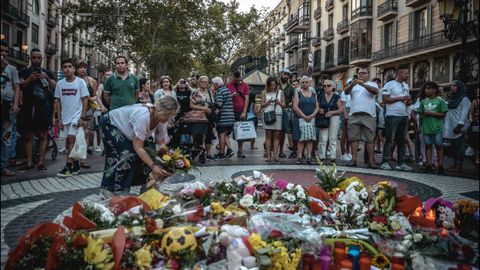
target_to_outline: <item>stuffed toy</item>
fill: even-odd
[[[247,239],[250,234],[246,229],[241,227],[237,225],[230,225],[226,224],[221,227],[221,231],[218,238],[219,243],[226,247],[227,249],[228,270],[256,270],[256,259],[252,254],[244,239]]]

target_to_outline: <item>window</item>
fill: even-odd
[[[350,42],[350,53],[351,51],[350,58],[351,60],[361,58],[370,58],[371,54],[372,36],[372,20],[368,19],[360,20],[356,22],[351,25]]]
[[[393,46],[394,44],[394,35],[393,22],[385,25],[384,26],[384,30],[383,37],[384,39],[383,48],[389,48]]]
[[[318,50],[314,52],[314,70],[316,71],[320,69],[321,63],[321,50]]]
[[[306,16],[310,14],[310,9],[309,2],[307,2],[303,3],[303,4],[299,6],[298,10],[299,18],[303,16]]]
[[[38,0],[34,0],[33,3],[33,10],[35,14],[39,15],[40,13],[40,7],[39,2]]]
[[[321,26],[320,22],[317,22],[316,25],[316,36],[319,37],[321,36]]]
[[[343,7],[342,5],[342,19],[348,19],[348,5],[344,5]]]
[[[31,40],[33,43],[38,44],[39,42],[39,26],[33,23],[32,22],[31,32],[32,30]]]
[[[325,49],[325,67],[327,68],[333,66],[334,52],[334,44],[329,44]]]
[[[2,28],[2,33],[4,36],[4,40],[8,43],[10,44],[10,26],[7,24],[3,23]]]
[[[344,64],[346,60],[347,63],[348,62],[349,52],[349,36],[338,41],[338,64]]]
[[[333,28],[333,14],[330,14],[328,18],[328,28]]]
[[[23,44],[24,43],[23,41],[23,37],[24,33],[21,31],[17,30],[16,41],[16,43],[18,46]]]
[[[414,32],[413,34],[415,39],[418,38],[425,36],[427,34],[428,24],[427,9],[425,8],[420,10],[415,11],[414,16]]]
[[[353,0],[351,1],[352,5],[352,11],[351,18],[352,20],[357,17],[362,16],[371,16],[372,14],[372,0]]]

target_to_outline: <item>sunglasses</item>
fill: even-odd
[[[332,87],[334,85],[324,85],[324,87]]]

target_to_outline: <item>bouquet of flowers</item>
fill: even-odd
[[[479,221],[480,217],[479,203],[471,200],[467,200],[463,199],[464,200],[459,200],[454,204],[455,218],[455,222],[456,228],[460,229],[460,234],[466,237],[469,237],[478,240],[479,236],[479,229],[480,225]]]
[[[161,165],[167,170],[174,173],[179,172],[188,172],[191,167],[190,161],[187,155],[182,154],[181,150],[178,148],[174,150],[173,149],[161,148],[157,153],[155,157],[155,161]]]
[[[396,200],[396,187],[387,181],[382,181],[373,186],[371,199],[373,203],[371,207],[374,213],[378,215],[385,216],[389,215],[395,208]]]

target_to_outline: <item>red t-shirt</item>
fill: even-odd
[[[239,91],[240,95],[234,96],[232,97],[233,103],[233,108],[234,112],[243,112],[243,110],[245,102],[245,98],[250,95],[250,90],[248,85],[242,81],[241,80],[239,84],[236,88],[234,85],[233,80],[227,84],[227,88],[229,89],[232,94],[234,94]]]

